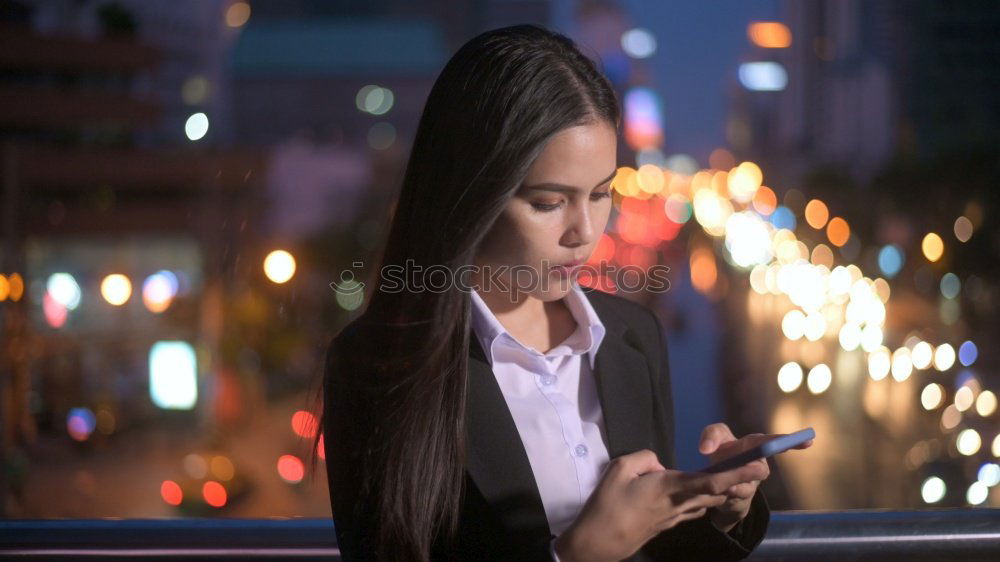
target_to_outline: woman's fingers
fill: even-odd
[[[727,501],[726,495],[719,495],[699,494],[683,500],[677,508],[679,511],[684,512],[704,508],[715,507],[721,505]]]
[[[704,516],[707,512],[707,508],[701,508],[699,509],[680,513],[669,518],[662,522],[659,527],[660,530],[668,529],[673,527],[680,523],[688,520],[697,519]]]
[[[626,475],[633,478],[650,472],[662,471],[666,470],[659,461],[656,453],[649,449],[642,449],[642,450],[618,457],[612,460],[609,465],[609,469],[621,475]]]
[[[699,451],[707,455],[713,453],[724,443],[735,441],[736,439],[732,432],[726,424],[722,423],[714,423],[704,428],[699,441]]]
[[[741,483],[764,480],[769,474],[769,469],[766,463],[751,462],[736,468],[717,473],[692,473],[689,477],[688,484],[690,491],[717,495],[722,494],[730,487]]]

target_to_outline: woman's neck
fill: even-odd
[[[552,301],[543,301],[530,295],[493,290],[489,292],[478,291],[480,296],[500,323],[517,341],[544,354],[564,341],[576,330],[577,324],[563,298]]]

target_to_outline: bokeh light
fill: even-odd
[[[944,253],[944,246],[943,241],[938,234],[932,232],[929,233],[923,238],[921,246],[923,254],[929,261],[934,262],[938,261]]]
[[[197,141],[201,139],[207,134],[209,127],[209,121],[207,115],[202,112],[197,112],[188,117],[185,123],[184,129],[187,137],[190,141]]]
[[[164,480],[161,485],[160,490],[161,498],[168,504],[174,506],[179,506],[183,500],[183,493],[181,488],[177,482],[170,480]]]
[[[291,419],[291,425],[294,433],[299,436],[305,438],[310,438],[315,437],[318,427],[318,423],[315,415],[310,412],[303,410],[299,410],[294,413]]]
[[[973,231],[973,226],[971,221],[965,216],[961,216],[956,219],[953,228],[953,230],[956,237],[960,242],[966,242],[971,238]]]
[[[246,1],[235,1],[227,9],[225,15],[226,24],[230,27],[237,28],[246,24],[251,14],[251,7]]]
[[[956,438],[956,447],[959,453],[963,455],[970,456],[978,452],[981,446],[981,439],[979,434],[975,429],[968,428],[961,431]]]
[[[220,508],[225,506],[227,502],[228,496],[226,489],[220,482],[210,480],[205,482],[202,487],[202,494],[205,501],[210,507]]]
[[[807,224],[813,228],[818,230],[823,228],[827,223],[829,219],[829,212],[827,206],[821,200],[813,199],[806,206],[804,211]]]
[[[280,477],[286,482],[292,484],[297,484],[304,478],[304,463],[295,455],[286,454],[279,457],[277,464],[277,469]]]
[[[963,366],[969,366],[973,364],[978,357],[978,349],[974,342],[967,340],[960,345],[958,353],[959,361]]]
[[[790,393],[799,388],[803,380],[803,371],[800,365],[794,362],[790,362],[783,365],[779,370],[777,377],[778,386],[784,393]]]
[[[621,45],[626,54],[634,58],[641,59],[651,57],[655,52],[657,47],[657,43],[654,35],[648,29],[642,28],[633,28],[623,33],[621,39]]]
[[[921,393],[921,403],[924,409],[930,410],[936,409],[944,403],[944,389],[941,384],[931,383],[926,385]]]
[[[966,498],[968,503],[972,505],[979,505],[985,502],[988,497],[989,493],[987,485],[980,481],[975,481],[968,487]]]
[[[921,496],[924,502],[930,504],[936,503],[943,499],[946,493],[946,487],[945,482],[939,477],[933,476],[926,479],[921,486]]]
[[[101,285],[101,292],[104,299],[109,303],[115,306],[120,306],[127,302],[131,295],[132,289],[130,280],[124,274],[110,274],[103,279]]]
[[[832,380],[832,373],[830,369],[827,365],[821,363],[811,368],[807,378],[807,385],[811,394],[821,394],[829,388]]]
[[[904,263],[904,259],[902,251],[899,247],[893,244],[889,244],[881,248],[878,255],[878,262],[879,268],[885,276],[891,279],[897,275],[901,269]]]
[[[75,278],[69,273],[61,272],[50,275],[47,281],[46,286],[47,293],[50,295],[54,302],[69,310],[73,310],[77,308],[81,301],[82,294],[81,289]]]
[[[153,344],[149,353],[149,390],[153,403],[162,409],[192,409],[197,401],[197,364],[194,349],[189,343],[182,341],[160,341]]]
[[[279,284],[283,284],[292,278],[296,270],[296,262],[294,258],[288,251],[279,249],[271,252],[267,255],[264,261],[264,271],[266,276],[273,282]]]
[[[986,390],[979,394],[979,395],[976,399],[976,410],[978,414],[984,417],[990,416],[996,411],[998,400],[996,394],[990,390]]]
[[[747,32],[748,37],[753,44],[759,47],[766,48],[786,48],[790,46],[792,42],[792,32],[785,24],[778,22],[753,22],[748,25]]]
[[[67,430],[71,438],[77,441],[86,441],[92,434],[96,426],[96,417],[91,409],[84,407],[75,407],[70,410],[67,416]]]
[[[949,344],[946,343],[938,346],[934,353],[934,360],[933,360],[935,368],[940,371],[945,371],[951,368],[954,364],[956,358],[954,348]]]

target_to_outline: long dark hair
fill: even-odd
[[[452,272],[472,263],[482,240],[527,174],[527,170],[553,135],[569,127],[603,121],[618,129],[621,121],[619,103],[610,83],[569,38],[536,25],[518,25],[487,31],[466,42],[448,62],[431,89],[419,123],[380,266],[443,266]],[[471,309],[470,295],[452,284],[447,290],[392,291],[380,275],[363,316],[354,322],[352,343],[344,343],[346,328],[331,344],[324,380],[324,398],[329,403],[331,394],[361,387],[372,402],[358,407],[371,413],[369,420],[351,425],[371,424],[361,442],[362,493],[373,493],[372,539],[378,560],[426,560],[440,532],[450,541],[457,529],[464,485],[465,409]],[[345,436],[326,435],[327,445]],[[363,400],[360,394],[342,400]]]

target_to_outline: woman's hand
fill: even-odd
[[[682,522],[704,516],[709,508],[721,505],[727,501],[726,490],[740,483],[762,478],[767,467],[751,463],[739,468],[714,474],[690,473],[667,469],[661,465],[653,451],[646,449],[612,459],[600,482],[583,507],[579,516],[555,542],[556,553],[563,562],[617,561],[629,557],[656,535]]]
[[[727,533],[748,514],[752,501],[760,482],[769,476],[769,467],[766,459],[761,458],[753,461],[743,466],[756,465],[760,467],[762,477],[738,483],[725,490],[727,501],[710,509],[710,519],[715,527]],[[749,434],[740,439],[736,438],[725,423],[716,423],[708,426],[702,432],[699,447],[700,452],[708,456],[713,463],[738,454],[784,434]],[[813,439],[793,448],[804,449],[812,445]]]

